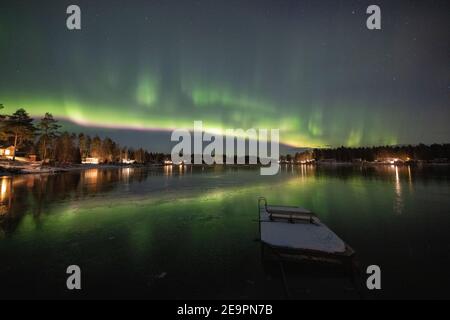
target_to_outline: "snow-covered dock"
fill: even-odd
[[[260,237],[262,242],[270,247],[275,254],[282,258],[286,258],[316,260],[327,262],[343,262],[354,255],[354,251],[341,239],[315,216],[311,211],[300,207],[274,206],[268,206],[265,198],[260,198],[258,202],[260,223]]]

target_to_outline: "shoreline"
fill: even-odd
[[[154,164],[74,164],[63,166],[43,166],[39,163],[27,163],[19,162],[15,164],[11,163],[0,163],[0,177],[34,174],[55,174],[94,169],[114,169],[137,168],[153,168],[178,167],[178,165]],[[450,166],[450,163],[441,163],[433,162],[413,164],[393,164],[387,163],[365,162],[359,163],[347,162],[323,163],[318,162],[314,163],[305,164],[295,163],[280,163],[280,167],[291,166],[326,167],[383,167],[387,166],[408,167],[439,167]],[[226,164],[208,165],[204,164],[200,165],[192,164],[183,166],[190,167],[207,167],[207,168],[219,166],[226,167],[240,167],[244,168],[253,167],[261,167],[261,164]]]
[[[64,166],[45,166],[41,167],[40,163],[31,163],[25,164],[21,161],[16,164],[7,163],[6,165],[0,162],[0,177],[34,174],[54,174],[88,170],[93,169],[115,169],[138,168],[146,168],[151,169],[169,167],[179,167],[179,165],[155,164],[156,163],[150,164],[72,164]],[[218,166],[229,167],[228,166],[245,168],[250,167],[261,167],[261,164],[230,164],[208,165],[204,164],[200,165],[194,164],[189,164],[182,167],[197,167],[210,168]]]
[[[54,174],[70,172],[77,171],[81,171],[93,169],[108,169],[131,168],[137,168],[146,167],[150,168],[155,167],[162,167],[163,165],[152,164],[150,165],[144,165],[128,164],[124,165],[116,164],[74,164],[63,166],[42,166],[39,164],[15,165],[9,165],[0,164],[0,177],[5,176],[25,175],[30,174]]]

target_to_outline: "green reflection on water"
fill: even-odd
[[[0,265],[0,278],[12,272],[27,273],[33,265],[44,280],[52,272],[59,272],[65,266],[76,262],[88,268],[94,277],[89,281],[99,286],[101,275],[113,276],[124,283],[124,290],[133,290],[141,294],[156,295],[155,288],[169,297],[178,296],[172,291],[184,284],[186,289],[177,289],[180,296],[196,293],[198,297],[206,297],[210,294],[231,297],[238,291],[255,297],[248,292],[248,282],[260,285],[263,291],[270,287],[261,268],[258,243],[254,241],[258,235],[256,198],[263,195],[272,203],[303,206],[312,210],[357,250],[362,259],[388,262],[397,261],[400,269],[402,260],[413,259],[424,260],[424,253],[419,253],[421,225],[436,224],[433,230],[435,238],[428,238],[429,243],[434,243],[437,254],[446,248],[439,245],[449,225],[449,218],[439,213],[450,209],[448,171],[428,172],[404,167],[354,168],[317,168],[309,166],[291,167],[287,166],[276,177],[262,177],[256,169],[230,169],[226,168],[155,170],[137,169],[91,170],[51,176],[31,176],[6,177],[1,180],[1,205],[3,209],[0,222],[2,233],[0,251],[7,262]],[[208,289],[207,283],[216,283],[221,289]],[[163,281],[158,277],[167,273]]]

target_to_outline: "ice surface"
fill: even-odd
[[[343,253],[346,249],[346,245],[339,237],[315,217],[313,219],[314,223],[290,223],[287,221],[270,221],[268,213],[263,208],[261,211],[261,240],[266,243],[273,246],[297,249],[304,249],[320,251],[328,253]]]

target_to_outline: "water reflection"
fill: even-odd
[[[14,232],[23,216],[30,214],[36,219],[56,203],[67,202],[71,203],[86,198],[92,198],[114,192],[119,196],[126,196],[139,194],[155,196],[155,191],[175,199],[180,192],[185,193],[194,190],[197,197],[205,197],[211,190],[213,194],[222,194],[223,190],[237,190],[242,186],[255,189],[270,186],[276,188],[290,185],[298,190],[296,194],[306,194],[302,188],[310,188],[314,183],[317,194],[316,201],[309,203],[327,210],[330,194],[325,193],[325,188],[332,185],[336,179],[344,183],[351,183],[356,193],[347,197],[363,195],[376,202],[375,195],[368,194],[366,181],[378,180],[386,184],[387,189],[378,195],[379,199],[394,197],[393,212],[400,215],[405,209],[405,193],[410,194],[413,190],[413,185],[418,182],[425,184],[431,181],[435,183],[448,183],[449,177],[447,168],[417,168],[398,166],[350,167],[329,166],[319,167],[308,165],[287,165],[282,167],[282,172],[276,176],[259,176],[259,168],[214,166],[210,167],[178,166],[166,166],[157,169],[135,168],[90,169],[83,171],[52,175],[29,175],[2,177],[0,181],[0,229],[4,236]],[[298,198],[293,200],[294,204],[298,204]],[[186,175],[191,176],[187,180]]]
[[[11,207],[12,193],[11,191],[12,187],[12,179],[7,177],[3,177],[1,180],[1,184],[0,203],[0,216],[6,215]]]
[[[408,183],[410,191],[412,191],[413,184],[412,182],[412,178],[411,167],[409,166],[407,167],[408,171]]]
[[[149,175],[156,174],[146,170],[141,170],[135,173],[134,168],[125,168],[121,169],[89,169],[84,171],[50,175],[51,174],[35,175],[6,176],[0,178],[0,226],[1,234],[7,235],[13,232],[19,224],[21,219],[27,214],[31,214],[36,219],[53,204],[59,201],[66,201],[73,202],[86,197],[94,197],[99,194],[106,193],[113,191],[119,184],[123,186],[132,183],[145,181]]]
[[[172,165],[167,165],[165,166],[164,167],[164,175],[166,176],[170,176],[172,175],[172,171],[173,169]]]
[[[399,215],[403,214],[402,213],[403,207],[402,188],[400,180],[399,171],[399,167],[397,166],[392,166],[390,167],[394,167],[395,173],[395,193],[394,208],[394,212]]]
[[[431,278],[416,286],[416,295],[449,287],[445,276],[450,264],[448,256],[450,193],[450,169],[435,167],[427,168],[378,166],[305,166],[285,166],[277,176],[260,176],[260,169],[245,166],[185,167],[98,169],[54,175],[26,175],[0,178],[0,238],[0,249],[2,260],[0,267],[0,282],[10,296],[12,291],[21,296],[26,292],[30,282],[45,289],[47,293],[56,292],[65,279],[54,279],[55,270],[63,270],[74,261],[89,268],[91,282],[92,296],[124,295],[131,292],[138,297],[211,297],[215,298],[236,297],[237,293],[256,298],[279,292],[281,283],[269,281],[261,266],[259,250],[256,200],[258,196],[265,195],[271,203],[303,206],[316,212],[323,221],[357,251],[363,265],[372,264],[386,265],[398,279],[387,279],[383,297],[392,297],[396,286],[417,279],[417,274],[428,274]],[[298,280],[300,287],[327,292],[325,287],[302,272]],[[115,278],[120,286],[116,292],[102,280]],[[404,295],[411,291],[409,287],[397,289]],[[167,272],[167,278],[154,280],[163,272]],[[438,261],[439,269],[428,261]],[[217,288],[228,288],[223,291],[217,292]]]

